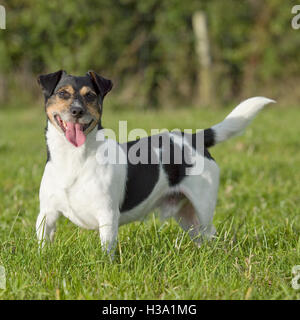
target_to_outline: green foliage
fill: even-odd
[[[299,79],[297,74],[300,63],[298,51],[300,42],[299,31],[291,29],[291,10],[293,3],[289,1],[271,0],[267,1],[251,0],[242,1],[230,0],[201,0],[149,0],[145,1],[133,0],[89,0],[85,1],[63,0],[40,1],[26,0],[10,0],[3,3],[7,11],[7,31],[0,30],[0,77],[5,78],[10,74],[12,83],[16,82],[15,73],[24,72],[28,75],[65,69],[70,73],[83,74],[91,68],[113,79],[119,94],[118,103],[134,103],[143,106],[171,106],[194,101],[193,97],[197,96],[197,77],[199,70],[198,60],[195,51],[195,40],[192,25],[192,16],[195,11],[202,10],[207,14],[212,57],[215,93],[218,100],[222,102],[241,96],[260,93],[262,87],[275,98],[279,98],[285,91],[273,90],[284,82]]]

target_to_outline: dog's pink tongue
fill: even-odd
[[[75,124],[71,122],[67,122],[66,137],[70,143],[72,143],[74,146],[79,147],[85,142],[86,138],[86,137],[84,134],[82,126],[78,123]]]

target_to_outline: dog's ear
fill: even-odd
[[[94,71],[90,71],[86,74],[89,75],[95,87],[102,97],[102,98],[112,89],[113,85],[112,81],[105,78],[99,75],[95,72]]]
[[[40,86],[41,86],[46,99],[47,100],[53,93],[58,83],[63,75],[67,73],[63,70],[59,70],[59,71],[52,73],[44,75],[40,75],[38,78],[38,82]]]

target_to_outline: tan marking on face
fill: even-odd
[[[86,105],[88,111],[92,116],[95,120],[89,127],[86,131],[86,135],[87,134],[93,130],[99,121],[101,117],[101,116],[98,104],[97,103],[97,99],[91,103],[87,104]]]
[[[87,86],[83,86],[80,90],[80,92],[79,90],[80,95],[84,96],[85,95],[89,92],[94,93],[96,96],[96,94],[91,88]]]
[[[66,91],[72,95],[76,92],[75,91],[74,88],[70,85],[66,85],[62,87],[56,92],[64,91],[64,90]]]
[[[101,115],[100,112],[100,108],[98,104],[98,100],[96,97],[94,100],[90,102],[86,102],[86,107],[88,111],[97,121],[96,124],[100,119]],[[83,86],[80,90],[79,92],[80,94],[83,98],[84,100],[84,96],[89,92],[93,94],[97,97],[97,95],[91,88],[87,86]],[[95,125],[93,122],[88,131],[91,131],[93,127],[95,127],[96,123]]]
[[[99,121],[94,120],[96,121],[93,121],[86,131],[84,132],[86,136],[87,135],[96,127],[96,126],[98,122]]]
[[[99,121],[101,116],[98,104],[96,103],[98,102],[92,102],[94,103],[90,103],[86,104],[87,109],[90,114],[98,121]]]
[[[51,122],[57,127],[58,127],[56,122],[54,118],[54,113],[60,114],[69,110],[71,104],[73,100],[72,95],[76,92],[75,91],[72,86],[68,85],[63,87],[62,87],[57,91],[59,92],[64,90],[70,93],[71,97],[69,99],[65,99],[61,98],[57,95],[53,95],[48,101],[46,105],[46,112]]]
[[[95,120],[90,126],[87,130],[86,133],[87,134],[95,128],[101,117],[100,108],[97,95],[90,87],[86,86],[85,86],[81,88],[79,92],[83,98],[88,92],[93,93],[96,97],[93,101],[87,102],[85,103],[88,112],[90,113]]]
[[[46,112],[49,118],[52,123],[56,128],[60,129],[54,117],[56,113],[60,115],[61,113],[68,112],[72,104],[75,92],[74,88],[69,85],[60,88],[57,92],[58,93],[61,91],[66,91],[72,96],[68,99],[61,98],[57,95],[52,96],[48,101],[46,107]],[[97,98],[91,102],[87,102],[84,97],[89,91],[97,96],[95,92],[88,86],[83,86],[79,91],[80,95],[83,97],[85,106],[87,110],[92,116],[95,119],[89,127],[85,132],[86,135],[92,131],[98,123],[101,117],[100,108]]]

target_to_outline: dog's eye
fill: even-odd
[[[64,90],[58,92],[58,96],[63,99],[69,99],[71,95],[70,94],[70,93]]]
[[[91,92],[87,92],[89,93],[85,94],[85,96],[84,96],[87,101],[93,101],[96,97],[97,96],[93,93]]]

